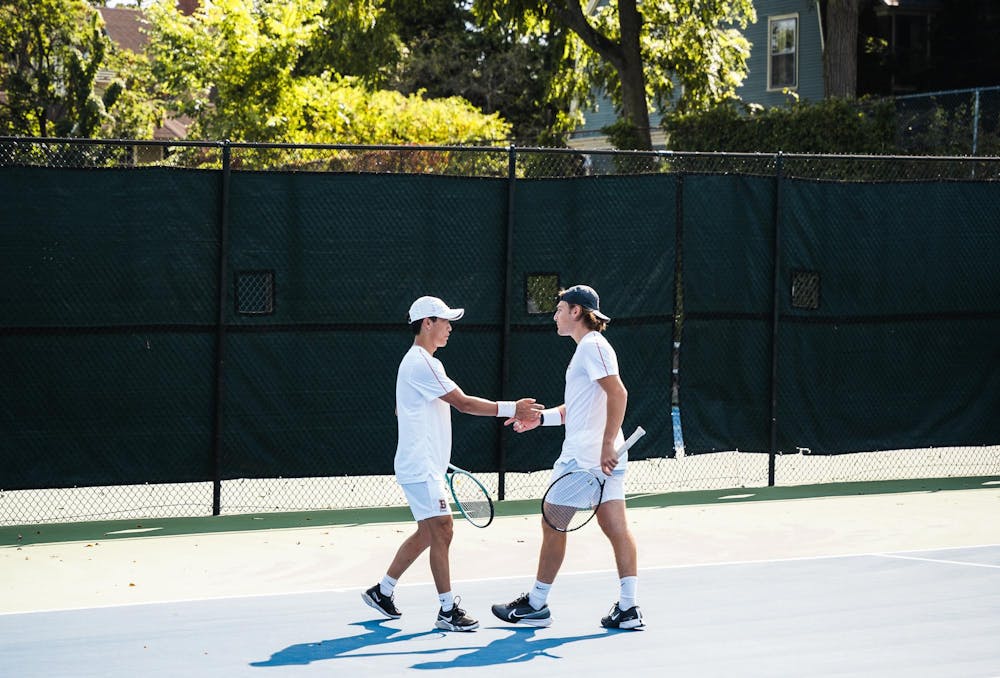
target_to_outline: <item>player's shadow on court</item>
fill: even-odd
[[[262,667],[304,665],[317,661],[334,659],[359,650],[392,643],[397,643],[433,635],[446,636],[444,632],[437,630],[431,630],[418,633],[400,634],[398,629],[383,626],[388,620],[383,619],[352,623],[351,626],[360,626],[366,631],[356,635],[310,643],[303,643],[290,646],[274,654],[267,661],[251,662],[249,666]],[[440,648],[428,650],[372,653],[368,652],[350,654],[351,658],[370,656],[383,656],[395,654],[428,654],[449,651],[457,648]]]
[[[549,632],[535,640],[536,628],[502,628],[510,634],[482,646],[474,646],[449,644],[445,646],[420,650],[408,649],[377,651],[379,647],[430,636],[453,638],[458,642],[476,639],[476,634],[450,634],[435,629],[416,633],[401,634],[398,629],[384,626],[388,619],[351,623],[366,630],[362,633],[347,637],[293,645],[276,652],[268,660],[249,663],[254,667],[271,667],[295,665],[307,665],[313,662],[335,659],[343,657],[351,659],[397,655],[426,655],[456,652],[464,652],[451,660],[420,663],[411,667],[418,669],[462,668],[527,662],[539,657],[561,658],[550,650],[571,642],[608,637],[614,633],[606,630],[588,635],[549,637]]]
[[[507,636],[493,641],[486,645],[460,655],[449,661],[437,661],[415,664],[410,668],[429,670],[456,668],[467,668],[528,662],[540,657],[560,659],[559,655],[551,653],[553,649],[569,643],[610,637],[617,632],[605,630],[591,634],[572,636],[550,637],[551,631],[543,631],[541,636],[534,638],[539,629],[530,627],[504,627],[500,630],[511,632]]]

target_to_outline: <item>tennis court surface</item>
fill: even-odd
[[[1000,676],[1000,488],[757,501],[720,492],[716,502],[630,509],[640,549],[640,602],[648,625],[642,632],[606,631],[598,623],[616,598],[617,582],[610,550],[595,524],[570,535],[569,554],[549,600],[555,623],[548,629],[518,628],[492,618],[489,604],[510,601],[532,583],[538,539],[538,515],[501,516],[485,531],[459,523],[452,553],[452,575],[464,608],[481,621],[480,631],[464,634],[435,631],[436,598],[424,556],[407,574],[395,594],[403,618],[382,621],[359,599],[362,590],[376,581],[410,525],[395,522],[152,536],[130,533],[0,548],[0,674],[15,676],[165,676],[408,675],[451,670],[454,675],[897,676]]]

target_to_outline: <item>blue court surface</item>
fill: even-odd
[[[644,631],[606,631],[598,623],[615,599],[618,581],[614,572],[563,572],[549,597],[555,623],[547,629],[519,628],[494,619],[489,604],[510,601],[529,583],[524,577],[456,581],[463,607],[482,624],[476,633],[447,633],[433,629],[437,598],[430,584],[400,585],[395,596],[404,617],[384,621],[362,602],[358,589],[0,615],[0,676],[100,676],[394,676],[438,671],[455,675],[632,676],[952,676],[964,678],[1000,676],[1000,544],[961,548],[650,568],[641,570],[639,597],[647,625]]]

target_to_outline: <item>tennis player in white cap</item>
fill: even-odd
[[[480,625],[459,607],[459,600],[451,590],[449,549],[453,534],[453,522],[445,481],[445,477],[451,454],[451,407],[470,415],[510,418],[526,421],[536,420],[543,407],[530,397],[514,401],[494,401],[468,395],[447,375],[441,361],[434,357],[435,352],[447,345],[454,321],[463,317],[464,309],[450,307],[438,297],[424,296],[414,301],[408,312],[408,320],[415,336],[413,344],[399,365],[396,384],[396,411],[398,427],[398,441],[394,464],[396,479],[401,486],[417,524],[416,530],[403,541],[382,580],[362,594],[363,600],[386,617],[395,619],[402,615],[394,603],[394,589],[399,578],[424,551],[429,549],[430,568],[439,596],[440,608],[435,625],[439,629],[454,631],[473,631]]]

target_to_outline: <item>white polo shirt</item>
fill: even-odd
[[[398,440],[394,463],[397,482],[404,484],[424,481],[432,477],[443,478],[450,460],[452,438],[450,405],[439,398],[455,389],[457,385],[447,375],[441,362],[421,347],[414,344],[404,356],[398,368],[396,387],[396,403],[398,430]]]
[[[597,380],[620,373],[616,353],[602,333],[593,330],[581,339],[567,368],[564,401],[566,409],[565,428],[565,438],[559,460],[575,459],[581,468],[592,468],[599,467],[604,432],[607,420],[607,395]],[[624,437],[620,429],[617,434],[615,445],[619,448],[624,442]],[[624,457],[616,469],[624,470],[627,462]]]

